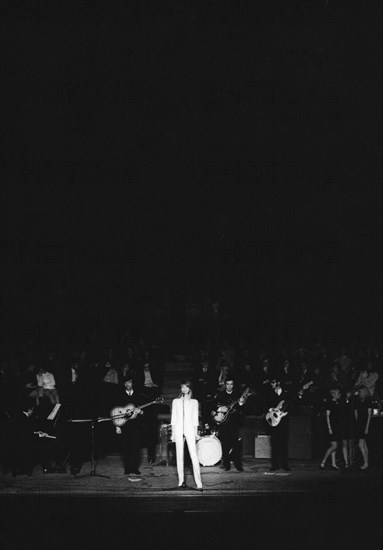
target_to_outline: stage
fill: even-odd
[[[124,475],[120,456],[114,455],[97,460],[95,472],[109,477],[86,476],[92,471],[90,462],[85,463],[78,477],[69,474],[45,474],[36,466],[31,476],[1,475],[1,491],[3,508],[1,540],[3,548],[37,548],[42,549],[81,548],[112,549],[134,544],[134,548],[178,548],[180,538],[184,538],[181,548],[248,548],[251,542],[262,543],[261,548],[275,548],[275,544],[284,544],[284,548],[321,548],[331,540],[334,546],[355,548],[362,543],[366,535],[360,526],[369,521],[368,541],[381,543],[381,464],[375,464],[366,472],[355,470],[348,471],[320,470],[317,461],[291,461],[291,472],[269,473],[269,461],[245,456],[243,472],[222,470],[219,466],[202,467],[203,493],[196,491],[191,471],[187,471],[186,480],[188,488],[178,490],[175,466],[160,465],[150,466],[143,460],[140,478]]]

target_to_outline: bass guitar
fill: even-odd
[[[110,414],[112,422],[115,426],[120,427],[124,425],[128,421],[133,420],[137,417],[141,410],[149,406],[156,404],[163,403],[164,400],[163,397],[159,397],[151,402],[145,404],[137,407],[132,402],[125,406],[117,406],[112,409]]]
[[[219,425],[223,424],[235,410],[235,406],[241,401],[244,404],[249,396],[255,393],[254,391],[247,387],[242,394],[238,399],[227,405],[226,404],[218,406],[216,411],[213,411],[212,416],[213,419],[216,424]]]
[[[287,408],[290,403],[294,400],[296,396],[302,393],[312,385],[314,381],[310,381],[301,388],[289,401],[281,400],[276,407],[270,409],[266,414],[265,418],[268,424],[273,427],[277,426],[280,422],[282,418],[288,414]]]

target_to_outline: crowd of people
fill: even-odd
[[[357,439],[363,462],[363,469],[369,468],[367,438],[372,408],[380,407],[381,386],[379,349],[374,345],[334,346],[318,345],[313,351],[303,348],[273,352],[263,348],[251,349],[243,343],[236,347],[227,343],[215,348],[208,343],[190,356],[194,372],[190,384],[194,397],[199,403],[199,434],[218,433],[222,446],[222,467],[228,471],[233,463],[239,472],[243,470],[240,445],[239,429],[245,415],[264,416],[267,412],[274,411],[270,421],[278,421],[276,425],[265,424],[271,439],[271,470],[289,469],[287,447],[289,417],[282,408],[288,403],[291,411],[315,415],[325,414],[330,444],[320,465],[324,469],[330,456],[333,469],[337,467],[336,460],[337,447],[341,442],[345,468],[350,464],[350,439]],[[121,436],[125,474],[139,475],[138,452],[140,446],[146,447],[149,464],[155,464],[158,441],[158,411],[170,412],[169,408],[160,409],[156,401],[163,391],[164,363],[165,352],[157,343],[149,344],[141,339],[94,353],[82,348],[68,354],[24,348],[19,354],[14,354],[2,362],[0,370],[1,413],[3,427],[3,470],[11,469],[15,475],[31,471],[32,455],[36,458],[36,439],[40,440],[37,446],[44,451],[40,461],[44,471],[65,471],[65,462],[69,457],[72,473],[77,474],[89,450],[86,446],[88,426],[86,422],[99,417],[109,418],[113,406],[130,402],[135,391],[137,411],[142,404],[153,400],[153,404],[139,420],[115,429]],[[61,410],[54,421],[55,435],[50,435],[51,425],[47,420],[55,407]],[[232,414],[221,423],[217,420],[222,411],[234,406]],[[100,443],[96,452],[104,452]]]
[[[219,389],[223,388],[229,372],[242,388],[253,387],[258,397],[248,404],[254,414],[263,412],[273,380],[280,382],[282,388],[290,393],[298,393],[304,388],[305,390],[295,404],[301,407],[310,407],[317,413],[322,407],[330,389],[336,387],[344,394],[349,393],[361,386],[367,386],[371,399],[379,401],[381,393],[380,365],[379,351],[373,346],[362,347],[352,353],[343,346],[330,351],[324,346],[318,346],[318,350],[310,351],[303,348],[290,352],[283,350],[275,354],[268,353],[264,348],[253,353],[245,347],[239,350],[227,346],[222,348],[216,353],[201,349],[194,357],[194,365],[197,397],[204,403]]]
[[[347,469],[351,466],[356,441],[362,458],[361,471],[369,467],[367,440],[372,412],[381,408],[380,358],[378,349],[373,346],[360,347],[352,352],[343,346],[330,350],[323,345],[312,351],[302,348],[289,353],[285,350],[272,355],[261,349],[254,355],[245,346],[241,351],[227,346],[221,348],[216,356],[203,349],[195,355],[194,362],[197,398],[201,402],[202,420],[207,429],[211,429],[211,417],[217,407],[217,396],[222,395],[219,402],[223,403],[235,385],[237,392],[236,399],[250,388],[252,397],[243,404],[243,413],[264,416],[269,422],[265,424],[266,433],[270,435],[271,451],[271,473],[281,468],[289,472],[288,453],[289,419],[288,412],[317,416],[323,415],[326,419],[325,425],[329,446],[320,464],[321,469],[325,469],[327,460],[331,456],[332,469],[340,469],[336,462],[338,443],[342,444],[342,467]],[[230,469],[228,454],[223,451],[223,467]],[[240,459],[235,457],[237,468],[241,470]]]

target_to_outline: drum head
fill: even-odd
[[[218,438],[214,436],[207,436],[200,439],[197,443],[197,454],[199,462],[203,466],[213,466],[217,464],[220,460],[222,456],[222,449],[221,444]]]

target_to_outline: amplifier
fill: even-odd
[[[271,458],[271,453],[270,436],[266,435],[259,435],[255,437],[255,458],[262,459],[267,459]]]

